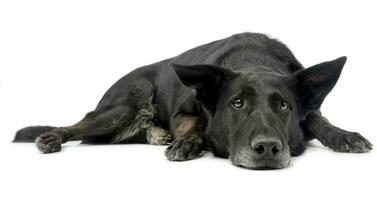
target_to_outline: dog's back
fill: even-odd
[[[282,43],[263,34],[246,32],[244,33],[236,34],[224,39],[216,41],[194,48],[183,53],[171,60],[171,63],[183,64],[183,65],[206,64],[221,66],[233,69],[256,66],[263,66],[275,70],[285,70],[290,73],[303,68],[302,66],[287,47]]]

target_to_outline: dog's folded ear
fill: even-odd
[[[218,93],[223,84],[226,80],[228,78],[235,74],[233,72],[224,68],[217,66],[205,64],[193,65],[187,65],[175,64],[171,63],[170,65],[172,66],[181,82],[188,87],[196,89],[197,93],[197,99],[205,103],[210,103],[212,98],[217,98]]]
[[[344,65],[346,61],[346,57],[341,57],[332,61],[324,62],[308,68],[295,72],[292,76],[293,86],[295,91],[302,106],[302,110],[306,113],[314,110],[319,109],[323,101],[327,95],[332,89],[335,85],[340,75]]]
[[[221,67],[207,64],[193,65],[170,64],[174,69],[177,75],[184,85],[193,88],[201,90],[207,87],[219,86],[230,73],[232,73],[231,71]]]

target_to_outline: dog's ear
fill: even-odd
[[[346,57],[341,57],[332,61],[324,62],[308,68],[295,72],[292,76],[293,86],[295,91],[298,96],[299,101],[301,102],[304,113],[319,109],[324,99],[327,95],[332,89],[335,85],[340,75],[344,65],[346,61]]]
[[[235,73],[227,69],[218,66],[203,64],[193,65],[170,64],[174,69],[178,77],[184,85],[188,86],[188,87],[196,89],[197,93],[196,98],[202,102],[207,104],[214,103],[211,101],[215,98],[218,98],[218,93],[223,84],[226,80],[228,78],[235,74]]]

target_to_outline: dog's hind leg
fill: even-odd
[[[166,145],[170,144],[172,138],[169,132],[160,127],[156,126],[152,126],[146,130],[146,132],[145,136],[148,144],[157,145]]]
[[[370,151],[372,148],[372,144],[366,139],[357,132],[350,132],[337,127],[333,125],[324,117],[323,117],[319,111],[317,111],[309,114],[306,118],[301,124],[307,139],[311,139],[316,138],[324,145],[335,151],[340,152],[362,153]]]
[[[133,139],[141,138],[143,142],[146,141],[145,131],[156,126],[152,122],[156,112],[156,111],[152,103],[154,90],[154,87],[152,83],[146,80],[141,79],[136,81],[129,85],[127,95],[116,98],[116,102],[111,102],[106,105],[102,105],[94,111],[87,114],[83,120],[72,126],[56,128],[40,135],[35,141],[39,150],[44,153],[50,153],[60,151],[61,147],[61,144],[74,139],[84,139],[86,143],[94,142],[107,143],[123,143],[132,142]]]
[[[112,139],[112,143],[122,143],[126,142],[139,143],[145,143],[155,145],[166,145],[170,143],[172,138],[169,132],[158,126],[156,118],[157,112],[156,106],[150,101],[146,104],[139,108],[135,117],[127,123],[127,125],[122,128],[119,132],[115,134],[114,138]]]
[[[120,118],[126,113],[133,113],[134,111],[128,106],[118,105],[101,112],[90,113],[89,117],[85,117],[83,120],[72,126],[55,128],[50,131],[44,133],[37,138],[35,142],[39,150],[44,153],[51,153],[56,152],[61,150],[61,144],[71,140],[80,138],[85,137],[91,137],[108,135],[109,136],[116,131],[118,127],[115,121]]]

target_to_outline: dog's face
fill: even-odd
[[[230,158],[233,164],[248,168],[283,168],[289,166],[290,157],[303,149],[303,136],[299,123],[308,113],[319,108],[324,99],[336,83],[346,59],[342,57],[333,61],[323,63],[288,75],[274,71],[267,71],[265,67],[255,68],[251,71],[233,71],[216,66],[202,65],[187,66],[173,65],[178,76],[184,84],[197,90],[197,98],[208,112],[208,129],[206,137],[211,146],[211,150],[218,155]]]

